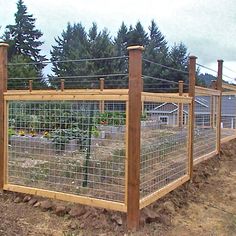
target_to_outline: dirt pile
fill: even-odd
[[[236,139],[230,142],[222,145],[221,157],[216,157],[201,163],[194,168],[194,176],[192,182],[186,183],[163,198],[142,210],[140,219],[141,223],[140,231],[131,235],[236,235]],[[57,201],[53,201],[46,199],[20,194],[4,192],[0,194],[0,235],[6,236],[19,235],[99,235],[130,235],[126,230],[126,221],[125,214],[111,211]]]

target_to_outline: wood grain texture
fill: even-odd
[[[23,193],[39,196],[45,197],[57,200],[61,200],[71,202],[77,203],[90,206],[104,208],[117,211],[126,212],[127,210],[124,203],[121,203],[115,202],[99,199],[89,197],[79,196],[71,194],[64,193],[46,190],[29,187],[14,185],[10,184],[6,184],[5,186],[4,184],[4,190]]]
[[[141,81],[142,69],[142,47],[130,47],[129,50],[129,91],[128,124],[128,181],[127,204],[127,224],[128,228],[133,230],[138,228],[140,215],[139,209],[140,189],[139,191],[140,183],[140,134],[141,112],[141,97],[142,85]]]
[[[189,59],[189,97],[192,97],[192,104],[190,105],[189,114],[189,120],[190,124],[189,131],[189,140],[188,144],[189,154],[189,176],[191,180],[193,176],[193,153],[194,135],[194,129],[195,121],[194,117],[195,103],[195,89],[196,77],[195,79],[196,71],[196,61],[197,57],[193,56],[190,56]]]
[[[220,155],[221,145],[221,119],[222,101],[222,84],[223,67],[223,60],[218,60],[218,72],[216,84],[217,89],[220,93],[219,98],[218,96],[218,101],[217,106],[218,104],[217,111],[217,139],[216,143],[217,149],[218,154]]]
[[[7,51],[8,45],[6,44],[0,43],[0,189],[2,189],[4,184],[5,174],[5,161],[4,163],[6,153],[5,151],[6,147],[5,144],[5,128],[7,127],[4,127],[6,118],[4,100],[4,94],[7,90]]]

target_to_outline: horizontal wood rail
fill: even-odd
[[[183,184],[184,183],[186,182],[191,178],[187,175],[186,175],[182,177],[169,184],[157,191],[145,197],[140,200],[140,209],[141,209],[147,206],[164,196],[168,193],[172,191]]]
[[[236,134],[234,135],[230,135],[232,136],[225,137],[221,139],[221,144],[225,143],[231,140],[236,139]]]
[[[154,93],[142,92],[142,101],[145,102],[167,102],[180,103],[191,104],[192,102],[192,98],[185,95],[181,96],[178,95],[180,94],[174,93]]]
[[[194,160],[194,165],[196,165],[202,162],[203,161],[207,160],[217,155],[218,155],[218,154],[217,150],[214,151],[209,153],[198,158]]]
[[[222,95],[228,95],[226,96],[232,95],[236,95],[236,91],[225,91],[227,92],[222,92]]]
[[[3,189],[9,191],[17,192],[22,193],[39,196],[45,197],[57,200],[61,200],[71,202],[78,203],[91,206],[109,209],[122,212],[126,212],[127,208],[124,203],[121,203],[99,199],[87,197],[64,193],[46,190],[29,187],[15,185],[9,184],[5,184]]]
[[[227,89],[232,91],[236,91],[236,85],[232,85],[224,83],[223,82],[222,87],[223,89]]]
[[[86,100],[95,101],[93,100],[101,101],[99,100],[108,101],[127,101],[128,99],[128,90],[126,89],[107,89],[102,91],[99,89],[95,90],[91,90],[87,89],[89,90],[66,90],[62,91],[48,90],[39,90],[37,91],[35,90],[31,92],[27,91],[21,91],[23,90],[18,91],[16,90],[12,91],[8,91],[4,93],[4,99],[7,100],[45,100]]]
[[[198,86],[195,86],[195,90],[196,96],[200,95],[204,95],[208,96],[211,95],[216,96],[220,96],[220,91],[218,90],[207,88],[202,87]]]

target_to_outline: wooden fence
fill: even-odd
[[[100,79],[100,89],[67,89],[62,79],[61,84],[61,90],[34,90],[29,80],[29,90],[7,90],[7,44],[0,44],[0,189],[36,195],[119,211],[127,213],[127,222],[128,228],[133,229],[138,227],[140,210],[192,178],[193,174],[193,165],[216,155],[220,155],[221,129],[222,61],[218,61],[218,78],[211,88],[195,87],[196,57],[189,57],[189,86],[188,93],[183,91],[183,82],[179,81],[179,93],[154,93],[142,91],[142,55],[143,47],[139,46],[129,47],[129,89],[104,89],[104,79]],[[171,124],[161,124],[173,118],[161,115],[167,107],[172,105],[176,106],[177,115],[174,115],[176,122]],[[205,119],[202,112],[196,108],[200,102],[203,107],[208,108],[209,119]],[[70,132],[68,140],[64,140],[66,132]],[[106,118],[102,117],[106,112],[110,115]],[[145,119],[141,118],[145,112]],[[76,130],[72,135],[71,130]]]

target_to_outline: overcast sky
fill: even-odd
[[[152,18],[156,21],[161,31],[165,36],[170,46],[181,41],[186,45],[190,54],[198,56],[198,63],[203,64],[216,70],[217,68],[217,59],[222,59],[225,61],[224,65],[234,71],[224,70],[224,74],[236,79],[236,0],[148,0],[144,1],[130,0],[65,0],[24,0],[29,12],[37,19],[36,26],[44,34],[42,39],[45,43],[42,49],[45,54],[49,56],[49,52],[54,41],[54,37],[59,36],[66,27],[68,22],[74,23],[81,22],[88,30],[95,21],[98,25],[99,29],[107,28],[112,36],[116,35],[118,29],[123,21],[126,25],[135,24],[139,19],[147,31]],[[0,0],[0,24],[2,27],[0,30],[0,36],[3,32],[6,24],[14,24],[14,14],[16,11],[16,4],[17,0]]]

